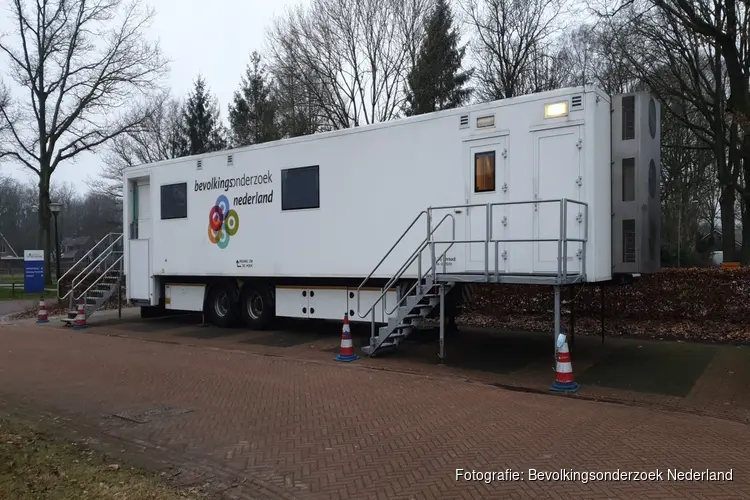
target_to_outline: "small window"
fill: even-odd
[[[319,166],[308,166],[299,168],[285,169],[281,171],[281,182],[282,210],[294,210],[320,208]]]
[[[494,150],[489,152],[477,153],[475,155],[475,187],[474,192],[477,193],[495,191],[495,154]]]
[[[179,184],[161,185],[161,220],[187,218],[187,183],[177,183]]]
[[[624,158],[622,161],[622,202],[628,202],[635,200],[635,158]]]
[[[623,263],[636,263],[636,227],[634,219],[627,219],[622,221],[623,256]]]
[[[622,102],[622,140],[627,140],[634,139],[635,135],[635,96],[634,95],[623,97]]]

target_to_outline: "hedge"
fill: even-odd
[[[653,275],[645,275],[631,284],[614,286],[604,286],[604,317],[609,318],[632,319],[648,321],[680,320],[750,324],[750,268],[729,269],[709,268],[683,268],[679,269],[665,269]],[[552,286],[526,285],[483,285],[476,288],[474,302],[467,311],[498,317],[523,314],[531,315],[548,314],[554,309],[553,290]],[[601,286],[594,284],[571,286],[573,293],[569,296],[570,290],[563,288],[563,299],[574,297],[575,317],[601,317]]]

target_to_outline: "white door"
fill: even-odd
[[[137,202],[138,210],[137,214],[138,232],[138,239],[150,239],[151,233],[151,208],[150,184],[146,183],[140,183],[136,186],[137,194]]]
[[[580,125],[535,133],[534,170],[535,199],[544,200],[566,198],[572,200],[582,200],[582,189],[580,180],[581,170],[582,133]],[[561,232],[561,203],[537,203],[534,209],[534,239],[558,239]],[[558,273],[558,259],[563,258],[559,251],[558,242],[534,242],[534,274]],[[582,225],[584,209],[579,204],[567,203],[567,238],[580,238],[584,234]],[[580,255],[576,255],[582,244],[570,241],[567,246],[567,274],[579,272],[581,265]]]
[[[468,157],[466,161],[468,165],[468,189],[467,204],[489,204],[507,201],[507,170],[506,166],[507,150],[507,136],[468,141]],[[505,230],[507,207],[499,205],[491,208],[491,228],[488,228],[488,207],[471,207],[466,210],[466,240],[483,241],[489,236],[490,240],[507,239]],[[497,242],[497,260],[495,250],[495,243],[491,242],[488,248],[481,242],[467,244],[466,261],[466,271],[472,273],[485,272],[485,263],[490,273],[503,272],[506,268],[505,252],[507,244]]]
[[[151,270],[150,261],[149,240],[145,239],[132,239],[128,241],[129,247],[129,269],[126,278],[127,295],[130,300],[145,300],[151,302]]]
[[[147,300],[151,303],[152,295],[152,285],[153,281],[152,274],[150,248],[150,237],[152,233],[152,207],[149,180],[139,180],[133,187],[133,202],[134,210],[133,217],[137,226],[137,233],[129,239],[128,266],[126,279],[128,296],[131,300]]]

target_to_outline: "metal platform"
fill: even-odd
[[[502,273],[496,274],[492,272],[488,274],[482,273],[438,273],[435,274],[435,282],[442,283],[476,283],[499,284],[521,284],[544,285],[566,285],[586,282],[586,278],[585,274],[570,274],[562,276],[555,274],[516,274]]]

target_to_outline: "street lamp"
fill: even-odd
[[[62,203],[53,202],[49,204],[49,208],[54,218],[55,234],[56,268],[56,281],[60,282],[59,281],[61,273],[60,264],[60,242],[58,230],[58,215],[62,208]]]

